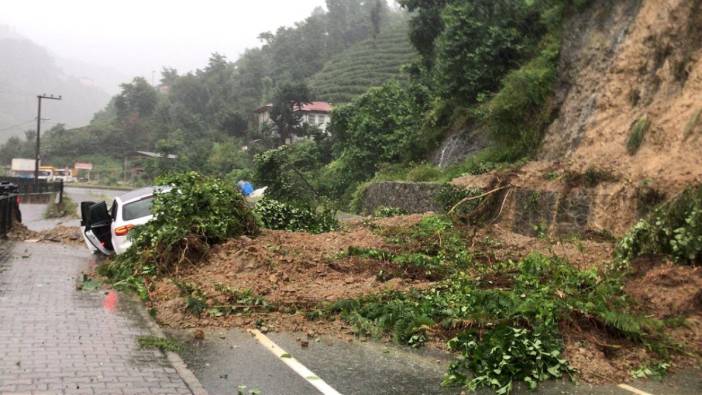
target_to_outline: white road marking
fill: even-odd
[[[257,330],[248,330],[255,337],[257,341],[275,355],[296,373],[325,395],[342,395],[325,382],[314,373],[303,365],[261,332]]]
[[[643,391],[633,387],[626,384],[619,384],[618,387],[625,390],[633,393],[639,395],[653,395],[653,394]]]

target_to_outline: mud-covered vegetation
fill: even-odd
[[[426,290],[380,294],[351,300],[341,300],[324,307],[325,314],[338,314],[353,327],[358,335],[375,337],[390,333],[396,341],[417,347],[433,338],[448,339],[449,348],[461,355],[446,374],[445,383],[463,385],[471,389],[490,387],[501,393],[510,393],[514,381],[524,381],[533,389],[542,381],[574,373],[564,354],[562,329],[568,327],[584,329],[593,325],[622,339],[643,345],[655,351],[659,358],[666,358],[673,344],[660,333],[665,324],[640,313],[635,302],[622,291],[626,270],[579,270],[562,258],[533,254],[519,261],[506,261],[486,265],[464,244],[465,236],[449,221],[440,217],[428,217],[411,228],[387,234],[396,250],[350,249],[348,253],[372,259],[397,263],[405,276],[410,271],[440,282]],[[393,273],[381,273],[383,281],[393,277]]]

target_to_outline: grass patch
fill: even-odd
[[[451,166],[444,170],[442,176],[438,181],[448,182],[458,177],[466,175],[478,175],[485,174],[492,171],[505,169],[511,167],[518,167],[526,162],[523,155],[519,152],[503,146],[494,146],[486,148],[462,162]]]
[[[346,256],[357,256],[392,263],[377,274],[378,280],[385,281],[398,277],[417,279],[442,280],[459,270],[467,268],[472,259],[472,255],[464,248],[462,235],[445,216],[434,215],[425,217],[416,225],[404,228],[399,227],[381,230],[381,234],[391,246],[387,249],[381,249],[350,247],[347,251]]]
[[[405,215],[409,214],[407,211],[401,208],[393,207],[387,207],[383,206],[376,209],[373,214],[373,217],[380,218],[387,218]]]
[[[163,352],[178,352],[182,350],[182,346],[178,344],[172,340],[164,338],[152,336],[139,336],[137,339],[140,349],[157,349]]]
[[[52,198],[44,214],[44,219],[52,219],[70,217],[77,217],[77,204],[69,197],[64,193],[61,203],[57,203]]]
[[[645,137],[651,125],[649,120],[647,117],[643,117],[638,120],[634,122],[631,128],[629,137],[626,145],[627,151],[630,155],[634,155],[637,153],[645,139]]]

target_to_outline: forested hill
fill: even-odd
[[[409,39],[409,28],[406,17],[399,14],[377,37],[371,38],[357,44],[329,60],[321,71],[313,76],[309,82],[310,87],[318,99],[328,101],[337,104],[350,102],[354,97],[362,94],[373,86],[378,86],[394,78],[402,78],[401,67],[411,62],[418,56]]]
[[[125,156],[137,150],[166,152],[179,155],[178,167],[216,174],[228,174],[234,171],[251,170],[254,153],[276,147],[278,143],[265,139],[272,134],[261,134],[253,121],[253,111],[264,103],[273,101],[278,94],[291,94],[309,101],[321,99],[304,84],[318,74],[330,73],[324,67],[335,62],[351,65],[343,53],[355,58],[359,52],[367,52],[369,57],[380,57],[383,50],[388,58],[374,65],[373,78],[361,83],[363,87],[381,83],[398,72],[403,59],[410,59],[412,51],[406,40],[407,18],[404,11],[393,10],[385,0],[326,0],[326,9],[318,8],[307,18],[292,25],[260,34],[261,46],[248,50],[237,59],[229,59],[217,53],[213,54],[204,68],[186,73],[165,67],[158,85],[154,87],[142,78],[136,78],[121,85],[121,90],[87,127],[72,130],[60,127],[45,134],[42,156],[49,162],[64,162],[81,158],[118,168]],[[0,149],[0,162],[7,164],[18,153],[31,152],[31,141],[14,138]],[[146,165],[146,178],[158,175],[163,169]],[[332,92],[337,97],[349,98],[360,91],[349,88],[349,92]],[[343,80],[349,76],[340,75],[340,86],[349,86]],[[249,150],[241,150],[253,141],[258,142]],[[113,171],[121,179],[122,169]]]
[[[56,64],[55,60],[48,51],[29,40],[11,32],[9,28],[0,25],[0,89],[0,141],[5,141],[8,137],[22,135],[25,130],[33,129],[36,116],[36,94],[53,93],[62,95],[67,99],[60,103],[47,103],[45,118],[50,118],[50,123],[62,123],[72,126],[81,126],[89,123],[95,112],[104,107],[109,100],[108,94],[87,82],[65,74]]]

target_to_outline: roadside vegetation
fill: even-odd
[[[64,193],[61,203],[57,203],[53,197],[49,203],[44,214],[44,218],[48,219],[52,219],[70,217],[78,217],[78,208],[76,203],[68,196]]]

